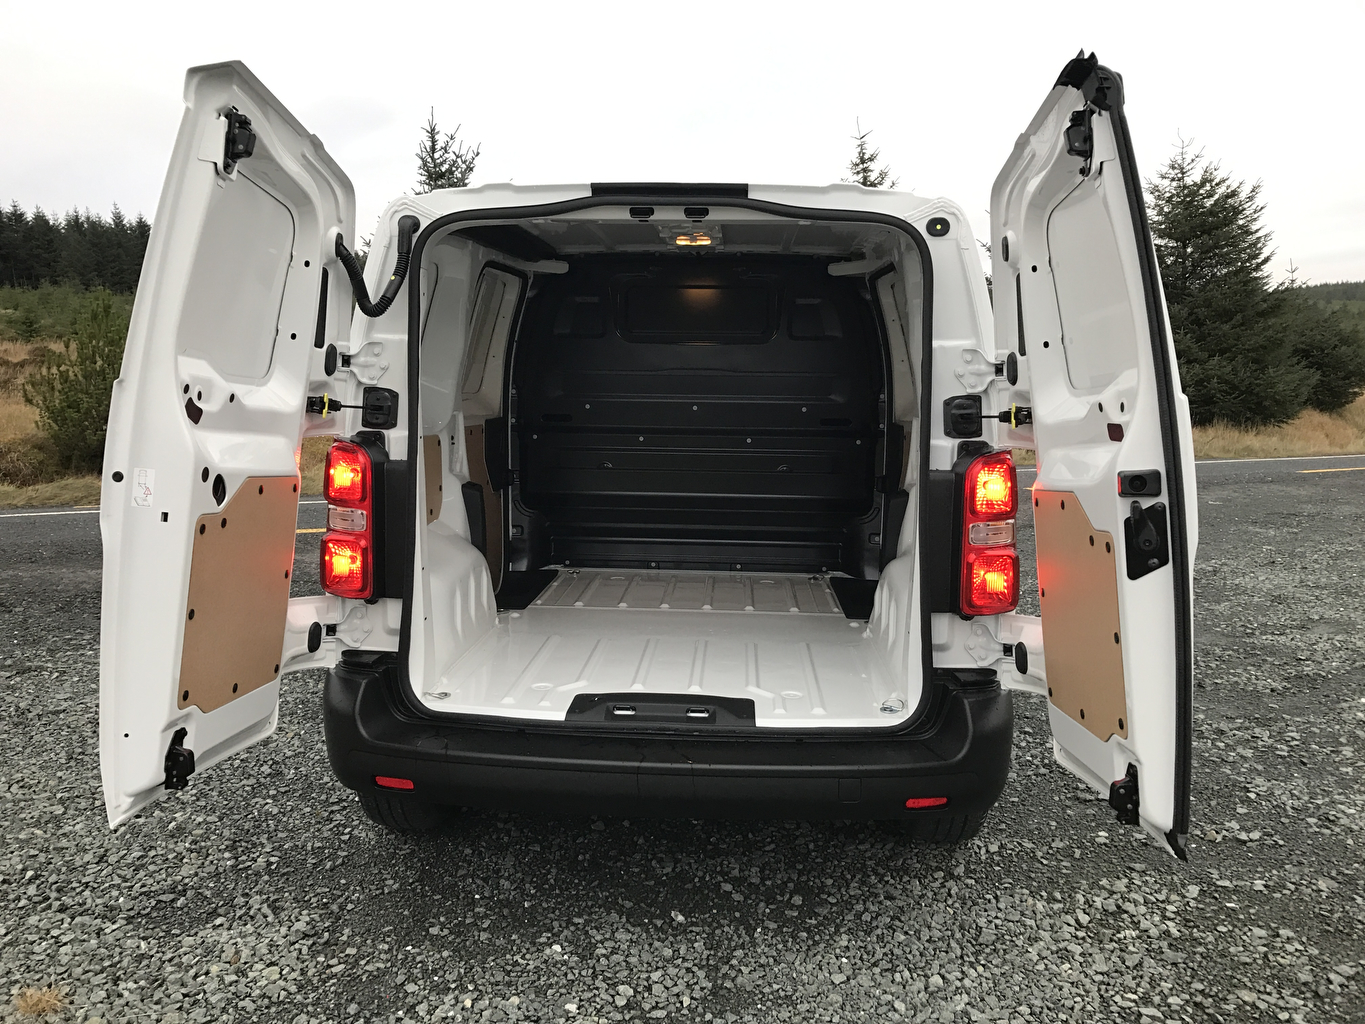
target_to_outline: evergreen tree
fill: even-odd
[[[1236,181],[1181,139],[1176,152],[1148,186],[1151,199],[1151,223],[1183,382],[1195,424],[1223,421],[1240,426],[1284,422],[1307,406],[1328,410],[1348,405],[1365,385],[1365,346],[1344,320],[1305,300],[1292,280],[1284,287],[1273,287],[1268,267],[1273,255],[1270,231],[1262,224],[1261,184]]]
[[[1316,374],[1317,381],[1308,398],[1308,405],[1320,411],[1332,412],[1351,404],[1365,388],[1365,333],[1340,310],[1322,303],[1297,280],[1297,268],[1291,264],[1287,280],[1281,285],[1285,301],[1282,317],[1282,330],[1291,338],[1296,359]]]
[[[459,126],[451,133],[442,133],[434,120],[434,108],[432,108],[428,123],[423,127],[417,157],[419,164],[416,194],[427,193],[438,189],[467,187],[481,149],[478,145],[468,149],[458,138]]]
[[[882,188],[895,189],[898,184],[898,179],[890,179],[890,167],[884,166],[877,168],[877,163],[880,158],[880,149],[869,149],[867,140],[872,131],[861,132],[860,122],[855,120],[856,135],[852,137],[855,142],[855,154],[849,165],[850,177],[842,179],[848,183],[855,183],[871,188]]]
[[[44,283],[69,284],[87,288],[105,287],[116,293],[127,294],[135,291],[150,231],[150,224],[140,215],[131,222],[116,205],[110,218],[74,209],[59,219],[53,219],[38,207],[30,217],[15,201],[7,208],[0,208],[0,285],[35,289]]]
[[[100,288],[91,294],[77,319],[73,338],[64,343],[64,352],[51,352],[46,364],[22,382],[23,399],[38,411],[39,429],[52,441],[62,470],[99,471],[102,462],[112,386],[119,373],[128,327],[127,317],[119,311],[109,291]]]
[[[1200,424],[1223,421],[1241,425],[1282,422],[1303,409],[1318,375],[1296,359],[1291,342],[1280,331],[1285,296],[1271,287],[1268,265],[1272,257],[1269,231],[1261,224],[1260,184],[1235,181],[1182,140],[1176,152],[1148,186],[1152,201],[1151,223],[1184,387],[1190,401],[1193,421]]]

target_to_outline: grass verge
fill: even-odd
[[[0,508],[28,508],[70,506],[97,506],[100,501],[100,479],[95,476],[76,476],[24,487],[0,484]]]
[[[1264,458],[1365,453],[1365,395],[1351,405],[1335,413],[1306,410],[1290,422],[1278,426],[1243,429],[1224,424],[1216,424],[1194,428],[1195,455],[1200,458]]]

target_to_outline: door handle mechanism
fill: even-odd
[[[1130,580],[1136,580],[1169,563],[1168,523],[1165,503],[1157,502],[1145,508],[1135,499],[1130,505],[1130,515],[1125,521],[1127,575]]]

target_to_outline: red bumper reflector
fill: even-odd
[[[907,799],[905,805],[907,809],[924,809],[945,806],[948,802],[948,797],[938,796],[936,797],[925,797],[911,798]]]
[[[382,788],[400,790],[414,790],[414,784],[411,780],[396,777],[376,776],[374,780],[376,785]]]

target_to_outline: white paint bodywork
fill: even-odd
[[[1075,104],[1074,90],[1053,91],[1002,172],[993,198],[996,322],[966,217],[953,202],[849,185],[816,188],[749,186],[749,198],[790,208],[784,216],[714,206],[717,238],[732,224],[765,220],[802,225],[801,209],[886,214],[921,228],[936,215],[948,219],[947,234],[923,237],[933,269],[932,378],[921,372],[924,270],[910,236],[892,231],[874,255],[838,269],[848,275],[893,269],[871,283],[890,341],[891,418],[907,430],[909,504],[894,560],[883,569],[870,620],[852,624],[820,602],[788,611],[714,607],[556,605],[558,590],[521,615],[498,614],[487,565],[472,543],[460,487],[470,479],[464,429],[501,414],[504,346],[517,306],[509,280],[565,270],[563,262],[524,263],[449,234],[433,238],[387,314],[348,322],[349,282],[331,254],[335,232],[354,245],[351,184],[320,146],[240,64],[193,69],[186,80],[187,108],[156,217],[110,419],[106,473],[120,468],[128,480],[105,487],[101,518],[105,548],[101,667],[101,764],[111,825],[161,794],[163,756],[175,728],[185,727],[199,770],[267,736],[275,725],[278,681],[208,714],[176,710],[178,663],[194,516],[216,507],[199,468],[223,472],[230,493],[245,476],[291,474],[301,436],[355,433],[360,415],[350,408],[325,418],[303,413],[304,396],[323,393],[357,405],[367,384],[391,388],[400,395],[398,426],[385,436],[394,458],[409,451],[409,400],[418,399],[421,433],[441,438],[442,510],[431,524],[417,516],[409,671],[415,697],[434,709],[533,719],[560,718],[582,680],[658,692],[694,686],[693,666],[715,646],[730,667],[714,671],[702,692],[763,696],[760,726],[894,726],[909,717],[921,699],[923,646],[930,643],[937,667],[994,668],[1008,687],[1045,694],[1046,662],[1039,619],[1017,614],[976,619],[934,612],[930,638],[922,635],[917,488],[923,447],[933,470],[951,469],[959,442],[944,435],[941,401],[952,394],[981,394],[987,416],[982,439],[994,446],[1039,447],[1039,486],[1076,490],[1093,522],[1123,535],[1114,471],[1160,464],[1150,352],[1135,341],[1114,351],[1115,334],[1145,339],[1133,230],[1117,203],[1103,139],[1097,161],[1107,169],[1094,196],[1058,185],[1060,127]],[[1160,802],[1174,742],[1164,661],[1172,643],[1169,569],[1120,588],[1125,628],[1145,641],[1125,647],[1132,729],[1130,741],[1102,744],[1053,710],[1058,759],[1088,782],[1103,788],[1133,759],[1144,771],[1143,823],[1157,832],[1171,815]],[[321,596],[291,601],[281,661],[285,671],[331,664],[342,649],[398,650],[402,601],[357,602]],[[374,233],[365,277],[371,296],[380,293],[394,266],[397,221],[408,213],[427,225],[450,213],[487,210],[489,223],[506,223],[529,209],[591,196],[589,185],[526,187],[501,184],[402,197],[387,208]],[[1067,338],[1054,349],[1031,348],[1014,389],[995,373],[1013,335],[1012,274],[1037,262],[1026,289],[1029,338]],[[256,153],[230,176],[221,174],[222,111],[233,104],[251,116],[259,135]],[[328,378],[313,342],[320,269],[332,280],[326,336],[350,364]],[[408,294],[418,287],[423,331],[420,394],[408,388]],[[1123,445],[1096,442],[1092,407],[1125,403]],[[691,592],[704,574],[674,574],[663,583],[636,574],[626,586]],[[990,417],[1013,402],[1034,407],[1035,428],[1010,429]],[[630,220],[620,205],[562,217],[566,234],[594,218]],[[191,426],[182,407],[185,384],[203,395],[204,423]],[[319,650],[309,653],[306,634],[314,621],[336,626]],[[1003,647],[1021,642],[1029,651],[1028,673],[1018,674]],[[231,217],[213,204],[231,190],[247,196]],[[140,506],[128,497],[138,468],[151,488]],[[1190,450],[1187,406],[1179,395],[1182,449]],[[426,493],[426,465],[415,463],[417,494]],[[1003,262],[998,240],[1011,238],[1011,262]],[[920,417],[925,387],[932,415]],[[1054,281],[1060,263],[1076,270]]]
[[[294,476],[304,403],[311,381],[323,378],[322,353],[313,344],[326,237],[334,228],[353,235],[354,199],[350,182],[324,149],[241,64],[194,68],[186,75],[185,110],[148,246],[119,379],[113,388],[100,516],[103,545],[100,718],[101,767],[108,818],[113,825],[163,793],[164,757],[175,729],[184,727],[199,770],[267,736],[275,727],[279,680],[209,713],[177,708],[176,694],[195,517],[216,510],[211,481],[222,473],[228,500],[246,476]],[[226,121],[221,115],[233,106],[251,118],[257,137],[255,154],[229,174],[222,173]],[[335,286],[329,326],[334,341],[343,335],[350,296]],[[198,425],[188,418],[184,404],[191,397],[204,412]],[[336,261],[330,261],[332,281],[345,280]]]
[[[1042,105],[995,182],[991,201],[997,337],[1019,344],[1015,281],[1018,277],[1027,352],[1014,401],[1033,407],[1031,438],[1039,460],[1035,490],[1075,492],[1093,526],[1114,535],[1118,556],[1118,594],[1127,707],[1128,735],[1103,741],[1051,704],[1048,711],[1058,761],[1102,794],[1134,763],[1141,778],[1140,816],[1144,827],[1165,845],[1176,812],[1177,621],[1171,563],[1134,581],[1126,578],[1123,525],[1133,499],[1117,495],[1118,472],[1166,466],[1158,411],[1159,389],[1140,260],[1142,249],[1150,244],[1133,223],[1111,113],[1095,113],[1093,166],[1088,175],[1077,174],[1079,159],[1068,154],[1064,133],[1072,113],[1086,107],[1079,90],[1058,85]],[[1177,441],[1183,466],[1190,573],[1197,543],[1192,442],[1188,404],[1174,378]],[[1107,431],[1113,422],[1122,427],[1122,440],[1116,444]],[[1175,374],[1175,353],[1167,324],[1168,359]],[[1009,240],[1007,261],[1000,240]],[[1156,300],[1164,319],[1164,299]]]
[[[468,652],[444,671],[419,697],[433,711],[562,722],[576,694],[694,694],[699,698],[730,697],[754,700],[757,726],[772,728],[882,727],[908,717],[904,666],[891,661],[885,641],[862,622],[845,618],[827,578],[773,574],[564,570],[525,611],[501,612]]]

